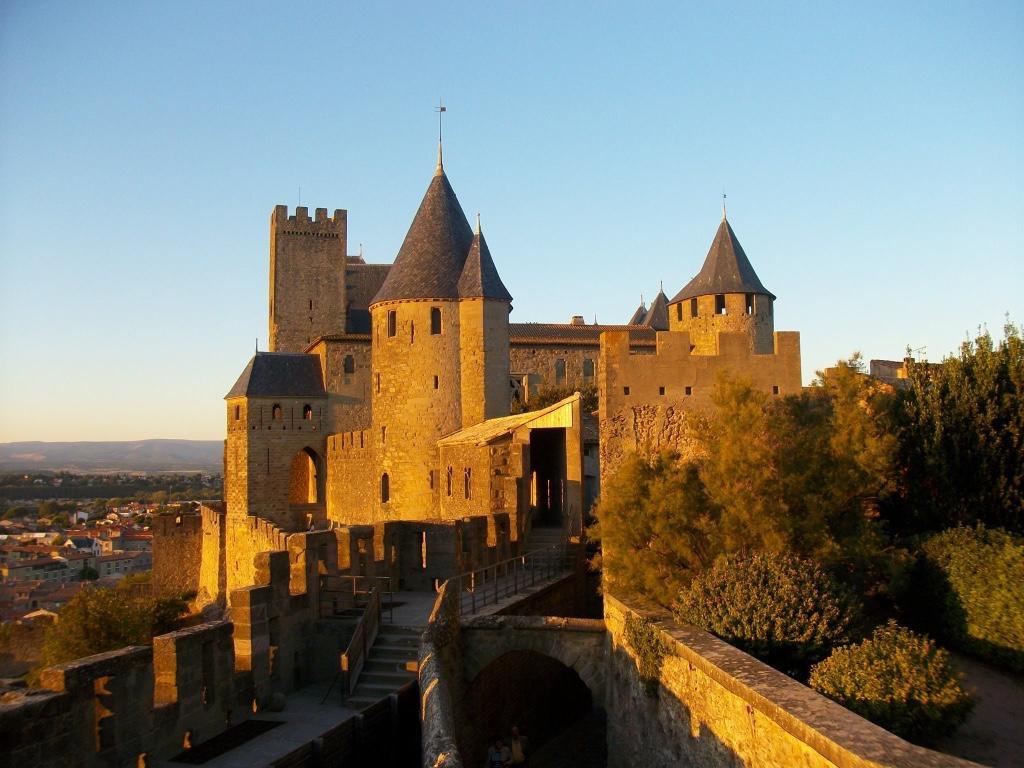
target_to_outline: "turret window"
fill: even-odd
[[[272,407],[272,419],[276,421],[277,420],[281,420],[283,417],[283,410],[280,404],[275,403]]]
[[[397,330],[397,310],[389,310],[387,317],[387,333],[388,337],[395,337]]]
[[[715,295],[715,311],[716,315],[726,315],[726,308],[725,295],[721,294]]]
[[[441,335],[441,308],[437,307],[432,307],[430,311],[431,331],[430,331],[432,335]]]
[[[453,472],[452,467],[449,466],[447,469],[446,478],[446,493],[449,498],[452,494],[452,490]]]
[[[380,486],[381,503],[388,503],[390,496],[390,486],[388,473],[384,473],[381,477]]]
[[[303,419],[306,420],[311,421],[313,416],[313,410],[310,404],[305,404],[303,407]]]
[[[691,298],[690,303],[690,317],[694,318],[698,317],[698,302],[697,298]],[[680,306],[679,304],[681,314],[681,303]]]
[[[749,293],[745,295],[745,310],[747,315],[751,315],[754,314],[754,295]]]
[[[468,500],[472,498],[472,472],[471,468],[464,468],[464,498]]]
[[[683,307],[681,302],[676,305],[676,309],[677,321],[683,321]]]
[[[234,417],[236,421],[240,419],[240,406],[236,405],[234,409]]]

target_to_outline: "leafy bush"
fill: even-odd
[[[891,621],[875,630],[870,638],[856,645],[838,649],[824,661],[812,667],[809,684],[816,690],[896,734],[911,740],[928,742],[953,730],[966,719],[973,705],[970,695],[963,689],[945,651],[938,648],[931,640]]]
[[[625,640],[636,656],[638,672],[644,684],[646,695],[653,697],[657,695],[661,670],[667,650],[656,629],[649,619],[627,615],[625,622]]]
[[[985,528],[980,525],[975,528],[960,527],[943,532],[926,540],[922,546],[922,557],[915,572],[908,601],[915,604],[918,623],[954,647],[1018,671],[1024,671],[1024,543],[1002,530]]]
[[[833,645],[846,640],[853,612],[849,598],[816,562],[787,555],[758,553],[747,557],[718,560],[710,570],[694,579],[680,594],[674,609],[680,620],[706,629],[730,643],[785,671],[802,676],[809,664],[824,657]]]
[[[175,628],[177,619],[187,611],[187,604],[180,598],[154,598],[130,595],[125,590],[85,587],[62,608],[57,622],[48,629],[43,642],[43,663],[47,666],[132,645],[148,645],[154,635],[165,633]]]

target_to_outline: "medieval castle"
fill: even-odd
[[[347,252],[347,211],[274,209],[270,221],[269,351],[256,353],[226,396],[225,499],[220,510],[204,510],[202,550],[189,577],[202,602],[225,605],[232,590],[253,584],[253,554],[266,549],[280,549],[291,532],[331,529],[352,533],[353,570],[391,575],[406,588],[428,588],[474,564],[468,554],[483,546],[504,555],[521,551],[532,529],[546,527],[568,537],[580,535],[586,509],[598,490],[599,461],[607,470],[626,449],[671,443],[683,411],[707,403],[717,373],[726,368],[779,395],[801,388],[799,334],[774,332],[773,295],[761,283],[724,215],[701,271],[671,299],[660,291],[649,309],[641,305],[626,325],[589,325],[577,316],[568,324],[510,323],[511,301],[479,224],[471,227],[444,170],[439,146],[437,168],[393,264],[368,264]],[[578,394],[538,410],[527,410],[539,388],[598,388],[599,424],[581,408]]]

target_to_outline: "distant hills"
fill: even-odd
[[[135,441],[83,442],[43,442],[39,441],[0,443],[0,471],[41,471],[114,472],[161,472],[205,471],[216,472],[222,470],[223,442],[218,440],[193,440],[151,439]]]

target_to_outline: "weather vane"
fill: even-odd
[[[438,160],[435,175],[441,175],[443,171],[442,140],[442,116],[447,110],[442,98],[436,110],[438,114],[439,127],[438,142]]]
[[[723,219],[724,221],[727,217],[726,212],[726,197],[727,197],[726,193],[723,188],[722,198],[723,200]]]

